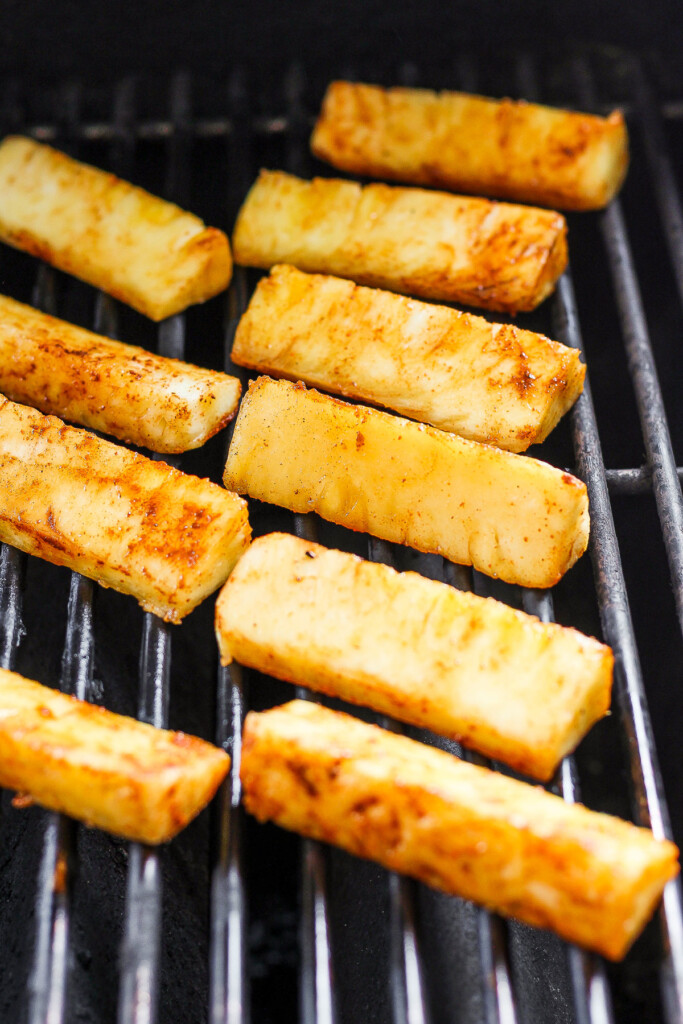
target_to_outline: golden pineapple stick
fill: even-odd
[[[0,402],[0,540],[59,565],[68,566],[104,585],[135,596],[143,608],[176,623],[222,584],[251,539],[245,501],[221,487],[135,453],[4,398]]]
[[[611,649],[572,629],[545,623],[496,601],[465,593],[412,572],[398,573],[391,568],[285,534],[270,534],[254,541],[226,582],[216,604],[216,632],[223,665],[234,659],[257,670],[378,711],[461,742],[528,775],[547,781],[563,758],[609,708],[613,660]]]
[[[9,136],[0,145],[0,240],[41,258],[99,288],[158,321],[225,290],[231,278],[232,264],[228,240],[222,231],[207,226],[194,215],[108,173],[79,162],[51,148],[24,137]]]
[[[330,83],[310,142],[314,154],[334,166],[353,173],[492,196],[572,210],[590,210],[604,207],[620,188],[628,168],[628,139],[624,118],[618,110],[606,118],[519,101],[495,100],[464,93],[402,88],[386,89],[371,85],[338,81]]]
[[[305,181],[279,171],[262,171],[240,210],[232,239],[235,263],[267,269],[278,263],[290,263],[304,271],[327,273],[398,292],[508,312],[534,309],[553,289],[567,262],[566,223],[561,213],[420,189],[373,184],[362,187],[355,182],[333,179]]]
[[[471,314],[360,286],[333,276],[307,275],[290,266],[278,265],[259,283],[235,335],[232,357],[234,363],[393,409],[403,415],[480,442],[517,452],[544,440],[582,391],[585,370],[577,352],[541,335],[509,325],[494,324]]]
[[[14,401],[25,403],[68,420],[158,452],[175,453],[199,447],[228,423],[236,413],[242,386],[237,378],[148,352],[141,348],[115,341],[59,320],[0,294],[0,391]]]
[[[586,549],[589,526],[586,486],[576,478],[542,462],[477,443],[373,409],[347,404],[296,384],[263,377],[251,384],[238,413],[223,480],[227,488],[299,512],[315,511],[332,522],[473,566],[489,575],[526,586],[547,587],[554,585]]]
[[[231,764],[225,752],[194,736],[159,729],[67,695],[0,668],[0,785],[29,796],[37,803],[129,839],[154,845],[169,840],[190,822],[211,799]]]
[[[656,840],[650,831],[565,801],[538,788],[464,762],[449,754],[307,702],[297,701],[261,714],[249,713],[245,724],[241,769],[245,808],[258,818],[336,845],[450,893],[467,898],[532,925],[553,929],[558,935],[617,960],[622,958],[653,912],[665,884],[678,873],[678,851],[672,842]]]

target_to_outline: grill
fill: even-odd
[[[668,885],[661,910],[622,965],[613,966],[540,933],[401,879],[377,867],[246,819],[240,806],[240,735],[245,712],[291,699],[292,688],[238,668],[218,669],[210,600],[180,627],[169,627],[125,598],[5,547],[0,557],[0,664],[124,713],[212,738],[232,753],[234,769],[210,809],[169,846],[155,851],[95,832],[40,809],[18,810],[3,794],[0,849],[0,1019],[8,1021],[244,1024],[299,1019],[305,1024],[364,1021],[400,1024],[554,1022],[683,1021],[683,910],[679,882]],[[127,177],[227,229],[261,164],[303,174],[335,174],[309,158],[306,140],[325,85],[331,76],[505,94],[605,112],[618,103],[627,110],[634,162],[622,196],[603,214],[569,216],[572,265],[551,301],[516,322],[585,350],[592,384],[539,454],[576,472],[588,484],[592,523],[590,552],[550,594],[505,586],[453,565],[251,502],[250,515],[255,534],[284,529],[498,598],[603,637],[616,651],[614,714],[595,729],[557,774],[555,790],[597,809],[623,814],[665,836],[683,838],[679,741],[680,634],[683,617],[683,502],[673,449],[683,427],[676,385],[678,339],[683,325],[683,218],[675,177],[683,165],[683,89],[662,86],[657,69],[619,51],[568,49],[552,56],[510,52],[493,64],[469,52],[444,65],[344,64],[316,71],[294,65],[275,83],[253,66],[236,71],[218,92],[201,78],[178,73],[162,85],[126,78],[110,89],[68,82],[46,89],[15,80],[4,83],[0,113],[2,131],[23,131]],[[235,372],[229,360],[232,337],[257,275],[237,267],[228,295],[155,326],[107,297],[18,253],[2,249],[2,291],[75,322],[170,355]],[[225,436],[174,461],[183,469],[219,480],[225,455]]]

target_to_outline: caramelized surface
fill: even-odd
[[[338,81],[330,83],[310,144],[315,155],[341,169],[358,174],[511,199],[570,210],[589,210],[604,207],[620,188],[628,168],[628,138],[622,113],[616,111],[606,118],[507,99],[500,101],[463,93],[401,88],[385,89],[370,85]]]
[[[262,171],[238,214],[233,240],[235,262],[268,269],[277,263],[290,263],[302,270],[333,274],[362,283],[422,297],[511,312],[533,309],[552,291],[567,262],[565,219],[555,212],[418,189],[374,184],[363,187],[355,182],[317,178],[307,182],[279,171]]]
[[[0,144],[0,239],[30,253],[98,287],[157,321],[203,301],[228,287],[233,266],[227,237],[215,228],[206,227],[199,218],[108,173],[79,162],[58,151],[27,138],[9,136]]]
[[[0,294],[0,390],[13,401],[26,403],[63,418],[158,452],[182,452],[201,445],[234,418],[242,386],[237,378],[148,352],[141,348],[114,341],[57,319]]]
[[[0,539],[27,552],[71,568],[101,583],[136,597],[143,608],[176,623],[222,584],[249,541],[250,533],[245,502],[212,482],[189,476],[161,462],[154,461],[6,399],[0,402]]]
[[[181,733],[165,731],[81,701],[0,668],[0,784],[30,798],[40,804],[129,839],[155,844],[167,841],[188,824],[211,799],[229,767],[230,759],[223,751],[198,738]]]
[[[449,754],[308,702],[297,701],[261,714],[249,713],[245,725],[241,772],[246,808],[260,820],[272,820],[284,827],[339,846],[443,890],[473,900],[532,925],[554,929],[561,937],[598,951],[615,960],[621,959],[652,913],[666,882],[678,873],[678,849],[670,842],[656,840],[649,831],[566,802],[540,789],[461,761]]]
[[[304,274],[290,266],[278,265],[259,284],[236,332],[232,358],[235,363],[393,409],[403,415],[480,442],[518,452],[544,439],[582,391],[585,368],[579,361],[579,353],[541,335],[509,325],[495,324],[473,315],[364,287],[336,277]]]
[[[536,778],[549,780],[560,761],[609,708],[613,658],[609,648],[573,630],[538,620],[491,599],[480,598],[410,572],[404,573],[282,533],[258,538],[241,559],[222,590],[216,606],[216,631],[223,664],[235,660],[258,670],[376,710],[457,740]]]
[[[552,587],[586,549],[589,526],[586,486],[576,478],[542,462],[471,441],[373,409],[350,405],[299,385],[263,377],[251,384],[238,413],[223,480],[229,488],[298,512],[314,511],[335,523],[425,551],[434,552],[512,583],[537,587]]]

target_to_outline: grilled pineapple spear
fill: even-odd
[[[0,668],[0,785],[30,796],[35,802],[126,838],[150,844],[166,842],[188,824],[211,799],[231,764],[225,752],[198,738],[177,732],[165,731],[64,694]]]
[[[655,839],[650,831],[579,805],[571,805],[541,789],[464,762],[444,752],[308,702],[296,701],[260,714],[248,713],[245,724],[241,768],[245,807],[261,821],[271,820],[284,827],[333,844],[442,889],[536,926],[551,928],[559,935],[619,961],[651,915],[666,883],[678,873],[678,851],[672,842]]]
[[[388,88],[336,80],[329,85],[310,143],[316,156],[353,173],[540,204],[568,210],[590,210],[604,207],[620,188],[628,168],[628,138],[623,116],[618,110],[606,118],[509,99],[499,101],[465,93],[403,88]]]
[[[566,222],[560,213],[419,189],[373,184],[363,187],[354,182],[332,179],[305,181],[282,172],[262,171],[240,210],[232,239],[235,262],[267,269],[278,263],[289,263],[305,271],[322,272],[349,278],[360,283],[422,297],[511,312],[534,309],[553,289],[567,262]]]
[[[67,566],[109,587],[134,596],[145,609],[176,623],[223,583],[250,540],[250,532],[245,501],[211,482],[187,475],[163,463],[157,462],[3,398],[0,402],[0,540],[55,564]]]
[[[231,278],[232,264],[228,238],[219,230],[206,226],[198,217],[94,167],[78,162],[51,148],[24,137],[9,136],[0,144],[0,239],[41,258],[122,300],[154,320],[160,320],[225,290]]]
[[[43,411],[158,452],[173,453],[199,447],[234,417],[242,388],[237,378],[150,353],[143,349],[106,338],[57,319],[0,294],[0,391],[12,400],[32,405]]]
[[[373,409],[350,405],[293,383],[262,378],[251,384],[238,413],[223,479],[227,488],[299,512],[315,511],[332,522],[422,550],[441,554],[453,561],[471,565],[489,575],[526,586],[543,587],[553,586],[586,549],[589,525],[586,486],[576,478],[542,462],[471,441]]]
[[[424,303],[377,289],[365,288],[336,277],[305,274],[290,266],[279,265],[260,281],[236,332],[232,355],[234,363],[391,408],[401,414],[474,440],[517,452],[543,441],[581,392],[585,373],[577,352],[534,332],[499,324],[443,306]]]
[[[223,664],[235,659],[252,668],[373,709],[462,742],[529,775],[549,780],[560,761],[609,708],[613,659],[609,648],[571,629],[538,620],[491,599],[480,598],[410,572],[406,573],[282,533],[258,538],[240,560],[220,594],[216,607],[216,631]]]

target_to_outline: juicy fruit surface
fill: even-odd
[[[534,309],[551,291],[567,263],[566,222],[560,213],[419,189],[374,184],[363,187],[354,182],[319,178],[307,182],[279,171],[262,171],[240,210],[233,237],[235,262],[268,269],[277,263],[290,263],[302,270],[337,275],[365,284],[422,297],[511,312]]]
[[[0,238],[108,292],[154,320],[161,320],[196,302],[201,302],[226,288],[231,278],[232,262],[228,238],[215,228],[208,228],[199,218],[117,177],[72,159],[62,153],[27,138],[9,136],[0,144]]]
[[[623,116],[618,110],[606,118],[509,99],[499,101],[464,93],[401,88],[384,89],[376,86],[339,81],[330,83],[311,141],[314,154],[339,168],[361,174],[546,205],[566,210],[586,210],[604,207],[619,190],[628,168],[628,139]]]
[[[474,440],[517,452],[543,440],[582,391],[585,372],[577,351],[537,334],[444,307],[420,302],[377,289],[366,288],[336,277],[304,274],[291,266],[278,265],[260,282],[235,334],[232,357],[235,363],[390,408],[403,415]]]
[[[576,478],[542,462],[480,444],[373,409],[350,405],[289,382],[261,378],[251,384],[238,413],[223,480],[228,488],[300,512],[316,511],[324,518],[352,529],[444,556],[510,582],[537,587],[552,587],[586,549],[589,525],[586,486]]]
[[[230,760],[223,751],[196,737],[160,729],[71,697],[11,672],[0,670],[0,784],[30,796],[40,804],[128,838],[150,843],[163,842],[175,835],[208,803],[228,770]]]
[[[223,583],[250,539],[246,502],[212,482],[188,475],[164,463],[149,459],[7,399],[0,401],[0,470],[4,484],[0,492],[0,540],[59,565],[65,565],[101,583],[136,597],[143,608],[176,623]]]
[[[0,390],[13,401],[27,403],[41,410],[159,452],[181,452],[201,445],[235,417],[242,386],[237,378],[151,353],[144,349],[106,338],[45,314],[4,296],[0,296]]]
[[[296,701],[260,714],[252,712],[246,718],[241,770],[247,809],[258,818],[337,845],[441,889],[471,899],[533,925],[551,928],[564,937],[619,960],[650,916],[666,882],[678,873],[678,849],[670,842],[656,840],[650,831],[567,802],[541,789],[464,762],[444,752],[308,702]]]
[[[464,743],[529,775],[548,780],[561,759],[609,708],[613,659],[610,649],[576,631],[541,621],[493,600],[484,599],[412,573],[406,573],[285,534],[271,534],[257,539],[243,556],[220,593],[216,608],[216,632],[223,662],[236,661],[286,680],[374,709]]]

